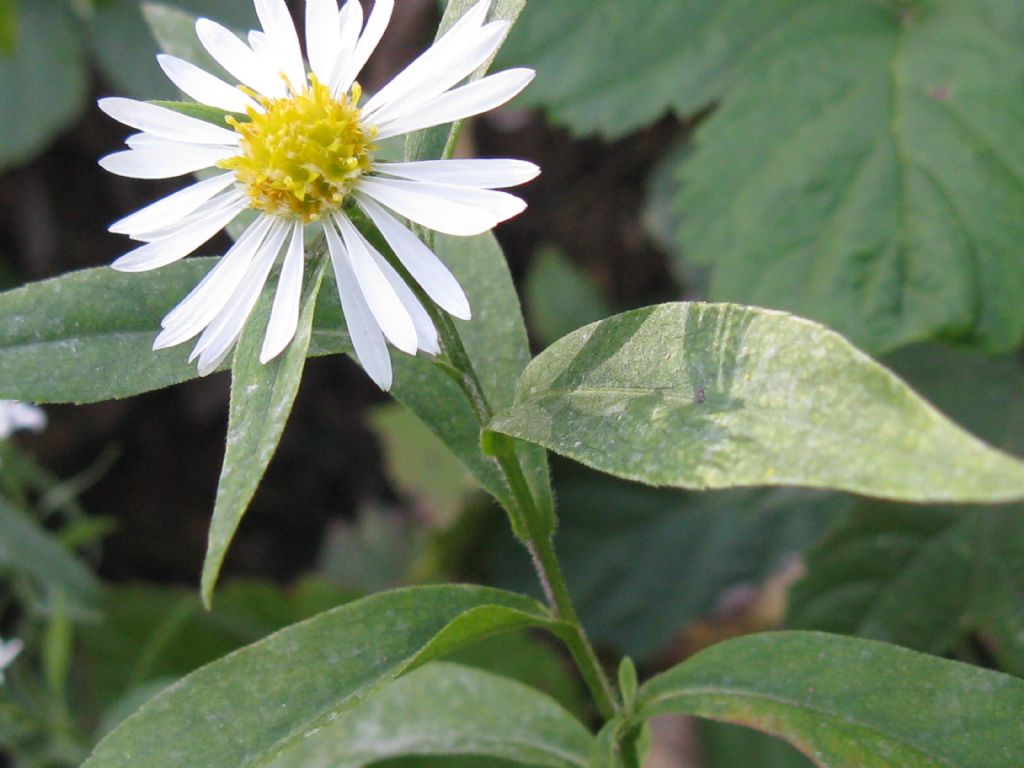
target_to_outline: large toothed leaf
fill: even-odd
[[[131,396],[197,378],[196,365],[187,363],[189,344],[154,353],[151,348],[165,314],[182,300],[212,267],[216,258],[191,258],[148,273],[126,274],[104,267],[79,271],[0,294],[0,398],[57,403],[67,402],[84,403]],[[337,354],[349,346],[339,316],[319,315],[310,354]]]
[[[522,95],[525,103],[544,107],[556,122],[563,123],[579,134],[599,133],[612,139],[648,125],[672,110],[682,116],[696,111],[721,95],[752,48],[769,36],[801,4],[801,0],[677,0],[673,2],[647,0],[625,3],[615,0],[560,0],[556,3],[534,2],[528,6],[498,60],[500,65],[525,65],[537,68],[537,81]]]
[[[666,304],[619,315],[572,333],[538,356],[523,374],[515,406],[495,416],[490,429],[539,444],[605,472],[651,484],[703,489],[755,485],[795,485],[843,490],[901,500],[1005,501],[1024,497],[1024,464],[984,444],[948,421],[892,374],[836,334],[816,324],[782,313],[730,305]]]
[[[104,739],[84,765],[90,768],[164,768],[168,765],[209,765],[221,768],[265,766],[315,731],[329,724],[387,683],[415,667],[473,640],[518,627],[552,625],[535,602],[518,595],[478,587],[436,586],[382,593],[338,608],[284,630],[198,670],[158,695]]]
[[[274,293],[266,290],[241,335],[234,356],[226,448],[209,535],[202,577],[202,592],[204,603],[211,604],[214,589],[227,549],[276,450],[299,389],[311,340],[315,307],[328,262],[324,258],[310,276],[303,291],[300,316],[294,338],[283,353],[264,364],[259,361]]]
[[[61,132],[70,128],[84,107],[87,93],[87,70],[73,12],[63,0],[34,0],[15,4],[17,12],[11,50],[0,53],[0,124],[3,136],[0,142],[0,170],[22,163],[45,147]]]
[[[942,0],[918,4],[855,3],[803,0],[787,24],[752,57],[717,112],[699,131],[696,152],[679,167],[680,188],[675,205],[682,220],[678,233],[681,257],[712,265],[711,298],[789,310],[826,323],[873,353],[934,336],[960,336],[992,350],[1012,349],[1024,336],[1024,218],[1024,97],[1018,85],[1024,76],[1024,26],[1019,5],[988,0]]]
[[[395,682],[344,718],[308,738],[273,762],[273,768],[361,768],[384,759],[410,755],[475,755],[481,757],[498,757],[528,765],[549,768],[586,768],[591,736],[578,720],[541,692],[503,677],[467,667],[441,662],[426,666]]]
[[[669,713],[684,713],[748,725],[788,740],[824,768],[1018,768],[1024,749],[1024,680],[871,641],[810,633],[786,632],[750,636],[716,645],[646,683],[639,692],[639,718]]]

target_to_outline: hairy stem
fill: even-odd
[[[529,553],[548,604],[553,614],[570,626],[571,631],[564,639],[590,692],[604,717],[611,718],[620,711],[616,692],[602,667],[576,612],[555,551],[551,533],[548,529],[540,530],[544,518],[524,473],[513,441],[509,437],[495,436],[490,448],[506,479],[514,500],[513,508],[508,510],[513,528]],[[429,302],[427,306],[438,330],[448,362],[444,369],[461,386],[482,428],[490,421],[493,412],[471,360],[451,319]]]

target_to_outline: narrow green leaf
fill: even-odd
[[[46,146],[77,119],[87,100],[87,69],[75,19],[67,3],[62,0],[34,0],[18,3],[18,36],[12,53],[0,55],[0,122],[4,137],[0,144],[0,170],[25,162]]]
[[[226,551],[277,448],[300,385],[310,343],[316,302],[329,261],[323,259],[307,280],[302,298],[301,311],[295,336],[286,350],[276,358],[264,364],[259,359],[274,294],[272,290],[265,291],[241,335],[234,354],[228,428],[224,461],[220,477],[203,568],[201,590],[204,603],[209,606]]]
[[[125,274],[106,267],[82,270],[0,294],[0,398],[47,403],[84,403],[131,396],[199,377],[195,365],[188,363],[188,346],[155,352],[151,350],[163,316],[190,292],[216,262],[216,258],[190,258],[149,273]],[[319,355],[342,353],[349,345],[339,315],[319,312],[310,354]]]
[[[462,645],[502,631],[529,626],[560,627],[545,616],[542,607],[528,598],[495,590],[468,586],[435,586],[381,593],[346,605],[286,629],[200,669],[159,694],[102,741],[84,765],[88,768],[164,768],[168,765],[207,765],[230,768],[263,766],[354,707],[387,682]]]
[[[474,316],[470,321],[454,321],[492,407],[501,410],[513,402],[516,382],[530,359],[529,346],[518,298],[502,251],[492,234],[469,238],[437,236],[434,250],[453,272],[468,295]],[[480,426],[466,397],[456,383],[429,358],[395,355],[396,376],[392,394],[418,416],[438,437],[442,439],[484,487],[505,505],[513,505],[509,490],[494,460],[483,452],[480,445]],[[533,446],[524,445],[517,448],[536,499],[549,510],[553,508],[546,453]]]
[[[452,125],[438,126],[411,134],[406,139],[405,155],[407,160],[421,160],[445,157],[450,157],[462,125],[462,120]],[[496,0],[492,5],[487,17],[487,21],[504,20],[509,21],[514,25],[520,14],[526,5],[527,0]],[[449,0],[436,36],[439,39],[454,23],[476,4],[476,0]],[[483,77],[494,60],[493,55],[467,78],[466,82],[472,82]]]
[[[716,645],[649,681],[640,690],[640,717],[678,712],[748,725],[786,739],[824,768],[1018,768],[1024,749],[1024,680],[874,642],[813,633],[779,632],[745,637]]]
[[[77,618],[94,613],[101,593],[100,583],[87,566],[23,513],[0,499],[0,568],[30,577],[42,591],[57,590],[63,594],[68,610]]]
[[[151,103],[221,127],[225,127],[227,118],[231,117],[241,122],[249,122],[250,118],[245,114],[229,112],[205,105],[186,101],[178,101],[156,100]]]
[[[903,382],[828,329],[787,314],[732,305],[666,304],[626,313],[577,331],[549,348],[530,364],[521,381],[516,405],[495,417],[489,428],[543,446],[605,472],[651,484],[702,489],[759,485],[792,485],[843,490],[899,500],[985,502],[1007,501],[1024,497],[1024,465],[966,434],[911,391]]]
[[[272,763],[273,768],[362,768],[383,759],[409,755],[472,755],[501,758],[528,765],[549,768],[586,768],[591,736],[578,720],[541,692],[500,676],[451,663],[437,662],[417,670],[389,686],[349,714],[298,744]]]

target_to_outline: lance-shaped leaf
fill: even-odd
[[[386,688],[345,717],[303,740],[271,764],[275,768],[361,768],[384,759],[413,755],[468,755],[498,757],[522,764],[552,768],[587,768],[591,737],[581,723],[551,699],[535,689],[494,674],[454,664],[438,662],[419,669]]]
[[[152,343],[160,329],[160,319],[189,293],[216,262],[215,258],[190,258],[149,273],[125,274],[106,267],[83,270],[0,293],[0,398],[47,403],[84,403],[126,397],[166,387],[199,377],[195,365],[187,362],[188,346],[153,352]],[[319,355],[343,352],[349,345],[338,313],[318,312],[310,354]]]
[[[779,632],[745,637],[716,645],[641,686],[638,717],[644,718],[667,713],[684,713],[751,726],[788,740],[824,768],[1018,768],[1024,749],[1024,680],[871,641],[800,632]]]
[[[902,500],[1005,501],[1024,497],[1024,465],[977,440],[941,415],[896,377],[834,333],[811,322],[782,313],[732,305],[667,304],[625,313],[581,329],[553,345],[530,364],[521,380],[516,405],[493,418],[490,429],[543,446],[605,472],[651,484],[702,489],[758,485],[791,485],[837,489]]]
[[[259,361],[274,293],[266,290],[239,340],[234,356],[226,449],[209,535],[202,577],[202,592],[204,603],[210,606],[216,581],[228,547],[257,488],[276,450],[299,389],[311,339],[315,306],[328,262],[323,258],[308,280],[303,292],[300,315],[294,337],[285,352],[265,364]]]
[[[103,740],[85,764],[89,768],[164,768],[169,765],[213,765],[223,768],[265,766],[315,731],[328,725],[381,687],[406,672],[471,641],[511,629],[544,625],[557,631],[561,625],[547,618],[539,604],[522,596],[490,589],[464,586],[436,586],[382,593],[351,603],[288,628],[198,670],[156,696]]]

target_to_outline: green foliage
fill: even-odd
[[[1024,680],[872,642],[811,633],[786,632],[751,636],[721,643],[647,682],[640,690],[640,717],[676,712],[753,726],[788,740],[821,765],[830,768],[944,768],[951,765],[1015,768],[1024,749],[1024,730],[1019,715],[1024,707]]]
[[[264,364],[259,360],[273,301],[273,293],[265,291],[239,339],[234,355],[226,450],[210,529],[208,547],[204,562],[201,587],[204,603],[210,605],[218,575],[229,545],[278,445],[299,388],[311,339],[315,307],[328,263],[327,258],[322,258],[306,281],[295,335],[288,347],[280,356]]]
[[[270,764],[276,768],[307,768],[311,766],[331,766],[335,768],[361,768],[384,758],[405,755],[472,755],[503,758],[519,763],[548,768],[586,768],[591,737],[587,730],[561,707],[532,688],[492,674],[440,661],[415,671],[391,685],[346,716],[324,728]]]
[[[1024,71],[1020,8],[993,0],[835,3],[828,0],[689,0],[675,3],[650,0],[635,4],[573,1],[531,5],[505,51],[508,60],[536,65],[540,75],[527,97],[579,132],[619,136],[650,123],[669,110],[686,116],[720,100],[719,110],[699,128],[695,154],[670,160],[680,183],[671,191],[672,205],[683,219],[675,239],[682,273],[687,260],[713,266],[710,298],[780,308],[821,321],[874,353],[930,337],[956,335],[991,349],[1008,350],[1024,338],[1024,271],[1020,266],[1023,140],[1020,80]]]
[[[0,57],[10,55],[14,50],[17,37],[18,23],[16,9],[14,5],[14,0],[0,0]]]
[[[289,628],[199,670],[157,696],[102,741],[85,765],[89,768],[164,766],[169,758],[181,764],[215,764],[222,767],[265,765],[301,742],[310,731],[324,727],[386,683],[423,664],[473,640],[507,630],[527,626],[556,626],[533,601],[517,595],[475,587],[437,586],[383,593],[351,603]]]
[[[0,145],[0,170],[24,163],[48,144],[71,124],[85,105],[87,90],[86,65],[75,18],[64,0],[34,0],[17,4],[17,35],[11,52],[0,55],[0,121],[4,138]]]
[[[535,257],[526,276],[524,291],[531,329],[543,344],[547,345],[583,326],[604,318],[612,313],[608,304],[585,272],[574,265],[559,251],[550,248],[543,250]]]
[[[955,427],[892,375],[835,334],[815,324],[780,313],[728,305],[666,304],[619,315],[571,334],[533,360],[521,380],[516,406],[496,416],[488,428],[536,443],[611,474],[652,484],[704,489],[751,485],[794,485],[838,489],[903,500],[1007,501],[1024,496],[1024,466]]]
[[[700,745],[700,752],[706,765],[716,768],[749,768],[753,766],[760,768],[809,768],[812,764],[808,758],[788,744],[749,728],[730,725],[710,720],[698,720],[695,725]]]
[[[759,584],[784,566],[787,556],[803,551],[817,540],[845,499],[826,494],[789,490],[733,490],[696,494],[667,489],[655,489],[556,464],[555,487],[559,505],[559,555],[580,614],[594,642],[649,662],[668,649],[674,636],[683,628],[714,610],[727,589]],[[491,583],[518,591],[535,591],[536,577],[526,557],[509,540],[504,530],[497,530],[489,548],[487,573]]]
[[[100,583],[84,563],[25,513],[17,509],[0,497],[0,570],[28,578],[34,589],[42,594],[41,605],[49,603],[55,594],[59,594],[68,611],[81,618],[94,613],[101,593]]]

